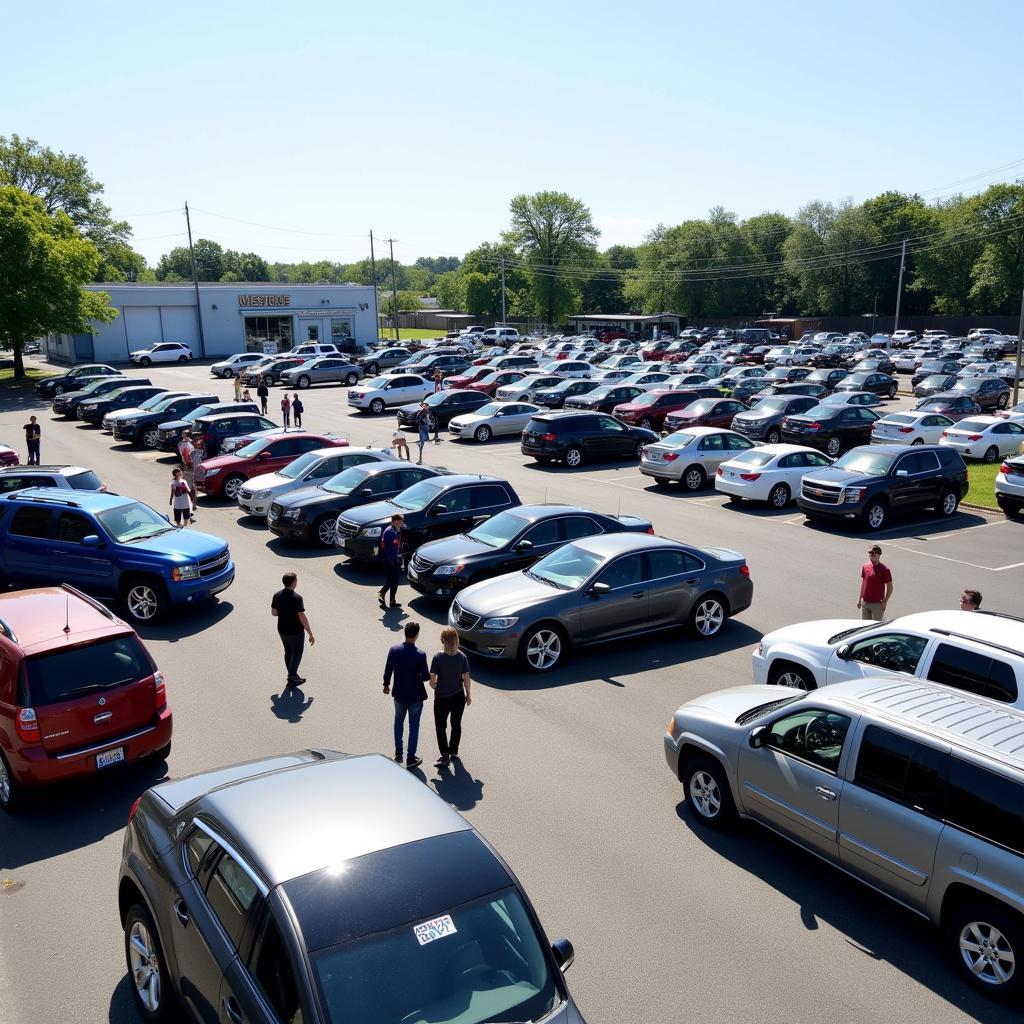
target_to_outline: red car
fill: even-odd
[[[28,799],[33,788],[67,779],[93,775],[115,765],[134,762],[146,757],[166,758],[171,746],[172,714],[167,704],[164,680],[135,631],[97,601],[66,585],[0,595],[0,767],[0,809],[13,810]]]
[[[494,372],[494,367],[487,365],[475,365],[464,373],[446,378],[444,382],[444,388],[456,390],[466,388],[471,384],[481,380]]]
[[[966,418],[982,414],[984,410],[974,399],[966,395],[956,397],[932,397],[923,399],[914,406],[914,411],[923,411],[943,415],[956,422]]]
[[[20,460],[17,451],[5,445],[0,445],[0,465],[7,466],[20,465]]]
[[[676,390],[658,389],[646,392],[630,402],[615,407],[612,414],[623,422],[654,430],[661,429],[669,413],[682,409],[711,392],[719,396],[718,389],[696,389]]]
[[[664,428],[670,432],[698,426],[730,428],[734,416],[739,413],[745,413],[749,411],[746,405],[736,399],[720,399],[704,398],[693,402],[685,408],[666,418]]]
[[[245,481],[255,476],[277,472],[303,453],[319,448],[348,446],[348,440],[337,437],[292,431],[286,434],[274,435],[258,438],[231,454],[218,456],[205,460],[195,469],[194,480],[196,489],[210,496],[236,501],[241,487]]]
[[[527,374],[523,372],[514,370],[507,370],[495,371],[491,370],[490,374],[467,386],[467,390],[482,392],[493,397],[498,387],[515,383],[524,378]]]

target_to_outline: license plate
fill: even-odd
[[[124,761],[124,747],[118,747],[107,751],[97,754],[96,761],[96,766],[98,770]]]

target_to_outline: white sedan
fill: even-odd
[[[238,505],[242,512],[254,516],[266,517],[273,501],[281,496],[299,488],[312,487],[345,470],[365,463],[395,460],[396,456],[392,450],[363,447],[329,447],[310,451],[298,457],[278,472],[260,475],[246,481],[239,490]]]
[[[1010,420],[1024,424],[1024,402],[1021,402],[1016,405],[1006,410],[1000,411],[998,414],[1001,418]]]
[[[943,432],[940,445],[954,448],[966,459],[979,459],[990,463],[998,461],[1003,456],[1018,454],[1024,441],[1024,424],[996,416],[975,416],[959,421]]]
[[[130,361],[144,367],[148,366],[154,363],[186,363],[193,357],[189,346],[178,342],[166,342],[151,345],[145,349],[133,351],[129,354]]]
[[[715,489],[735,501],[742,499],[764,502],[775,508],[783,509],[799,491],[801,478],[809,471],[831,465],[832,460],[815,449],[789,444],[767,444],[740,453],[719,467],[715,479]]]
[[[347,404],[363,411],[380,414],[389,406],[397,406],[422,401],[434,392],[434,383],[420,376],[408,373],[383,375],[348,389]]]
[[[954,425],[954,421],[941,414],[925,411],[911,411],[903,413],[891,413],[875,421],[872,428],[871,441],[875,443],[936,444],[940,443],[944,431]]]
[[[509,435],[520,435],[534,414],[547,411],[534,404],[514,402],[491,402],[472,412],[455,417],[449,423],[449,431],[458,438],[471,438],[482,443],[488,441],[492,436]]]

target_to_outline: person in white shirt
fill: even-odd
[[[403,458],[403,453],[406,460],[411,461],[411,455],[407,440],[404,431],[397,427],[393,433],[391,445],[399,459]]]

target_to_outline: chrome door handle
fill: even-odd
[[[641,599],[644,595],[644,591],[634,592],[631,595],[633,599]]]
[[[177,899],[173,905],[174,913],[179,921],[183,926],[187,926],[190,920],[186,904],[182,899]]]
[[[830,789],[824,786],[816,786],[815,791],[823,800],[836,800],[836,793]]]

